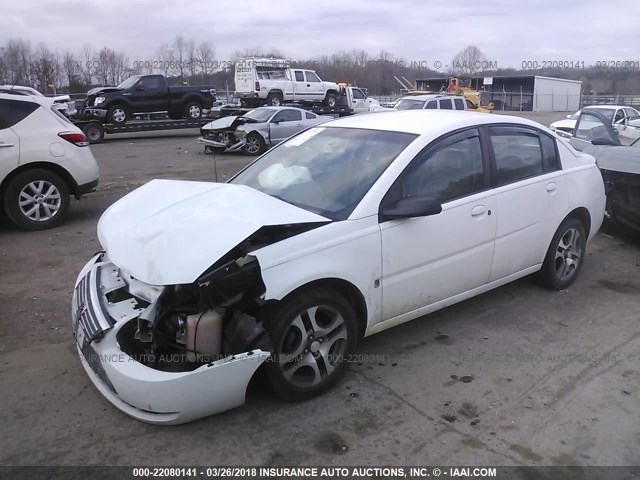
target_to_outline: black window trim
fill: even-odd
[[[485,142],[489,155],[491,166],[491,188],[496,188],[538,177],[563,170],[558,148],[557,141],[553,136],[533,126],[497,123],[495,124],[486,124],[479,127],[481,135],[485,137]],[[542,172],[531,176],[521,178],[505,183],[498,183],[497,166],[495,158],[495,154],[491,140],[491,133],[492,129],[505,131],[503,133],[512,132],[519,132],[528,135],[538,137],[540,148],[542,163]],[[550,170],[546,169],[544,158],[544,153],[542,141],[540,137],[543,135],[551,139],[554,145],[557,165],[556,169]]]
[[[397,186],[401,179],[416,163],[422,159],[424,155],[428,155],[436,150],[470,138],[479,137],[482,160],[484,187],[476,191],[444,201],[443,205],[454,201],[484,192],[492,189],[489,152],[486,147],[486,138],[483,142],[480,125],[474,125],[461,128],[447,133],[435,139],[418,152],[397,177],[387,191],[380,202],[378,215],[379,223],[383,223],[381,212],[383,207],[389,201],[393,191]]]

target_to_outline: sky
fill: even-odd
[[[27,39],[34,48],[41,42],[53,50],[79,52],[86,42],[98,49],[106,46],[126,53],[131,61],[156,60],[155,52],[162,43],[171,43],[179,34],[198,43],[207,40],[216,47],[216,61],[230,61],[234,52],[253,47],[276,48],[289,58],[305,60],[343,50],[364,49],[374,56],[383,49],[404,60],[431,67],[435,64],[448,65],[456,53],[469,45],[476,45],[488,59],[501,68],[523,68],[522,62],[558,61],[591,63],[620,60],[640,61],[640,0],[616,0],[614,10],[611,3],[598,0],[480,0],[351,0],[347,1],[257,0],[216,1],[194,0],[30,0],[19,2],[4,2],[2,8],[3,27],[0,33],[0,47],[13,38]]]

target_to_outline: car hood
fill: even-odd
[[[598,167],[604,170],[640,175],[640,149],[624,146],[601,146],[596,149],[591,150],[589,153],[595,156]]]
[[[154,285],[191,284],[206,270],[223,256],[263,226],[329,222],[326,218],[282,201],[243,185],[187,181],[153,180],[124,197],[107,209],[98,222],[98,238],[113,263],[141,281]]]
[[[567,119],[563,119],[552,123],[550,125],[551,128],[563,128],[574,129],[576,124],[576,120]]]
[[[220,129],[229,128],[238,117],[239,116],[226,116],[215,120],[203,126],[202,129],[207,130],[213,130]]]
[[[113,92],[123,90],[117,87],[98,87],[96,88],[90,89],[87,93],[87,95],[97,95],[99,94]]]

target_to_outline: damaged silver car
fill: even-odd
[[[258,155],[267,149],[278,144],[287,138],[301,131],[332,119],[330,116],[322,116],[302,109],[291,107],[262,107],[251,110],[243,115],[222,117],[201,127],[201,136],[196,140],[205,146],[205,152],[241,151],[249,155]]]

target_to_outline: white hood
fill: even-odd
[[[189,284],[220,258],[263,226],[319,222],[329,222],[326,218],[276,199],[249,187],[241,185],[169,180],[153,180],[116,202],[103,214],[98,223],[98,237],[112,262],[143,282],[156,285]]]

